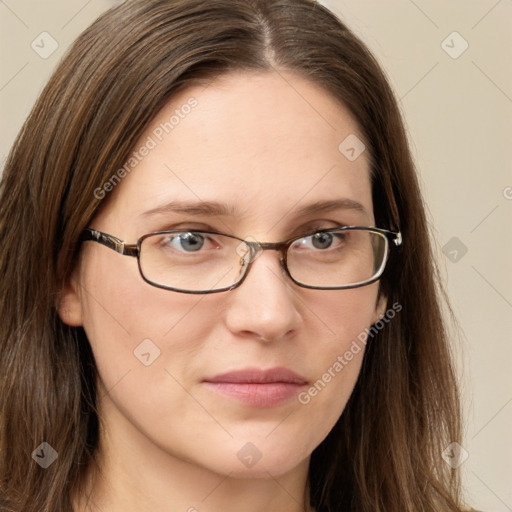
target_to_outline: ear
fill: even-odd
[[[70,326],[83,326],[83,318],[81,300],[79,292],[79,285],[75,278],[74,274],[70,279],[68,283],[64,285],[59,296],[57,306],[57,310],[62,322]]]
[[[373,319],[372,320],[372,324],[376,322],[381,319],[384,315],[386,311],[387,307],[387,298],[384,294],[380,293],[378,294],[377,300]]]

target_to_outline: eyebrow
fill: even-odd
[[[353,210],[361,212],[368,215],[367,211],[361,203],[351,199],[344,198],[340,199],[325,201],[319,201],[305,206],[299,209],[296,213],[300,216],[306,216],[315,213],[326,213],[331,211],[343,209],[344,210]]]
[[[160,214],[179,213],[194,216],[235,216],[235,209],[224,204],[212,201],[189,202],[181,201],[171,201],[171,202],[144,212],[140,215],[145,217]]]
[[[153,215],[175,213],[193,216],[207,216],[212,217],[216,216],[235,217],[238,213],[233,206],[213,201],[190,202],[184,201],[171,201],[171,202],[144,212],[140,216],[147,217]],[[302,217],[317,213],[325,213],[337,210],[353,210],[361,212],[368,215],[367,211],[361,203],[347,198],[315,202],[302,207],[294,212],[298,217]],[[291,210],[288,214],[292,214]]]

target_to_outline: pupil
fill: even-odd
[[[320,249],[325,249],[330,247],[332,243],[333,237],[333,235],[329,233],[318,233],[312,236],[312,243],[315,248]]]
[[[203,247],[204,243],[204,237],[198,234],[192,233],[188,233],[180,235],[180,242],[182,246],[185,250],[192,251],[198,251]]]

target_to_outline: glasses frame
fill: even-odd
[[[302,288],[324,290],[331,290],[352,289],[368,285],[380,279],[386,267],[390,253],[391,241],[396,248],[402,245],[402,236],[400,231],[394,231],[368,226],[343,226],[343,227],[323,229],[310,234],[296,236],[285,241],[270,243],[263,243],[242,239],[236,236],[214,231],[193,229],[167,230],[148,233],[140,237],[135,244],[129,244],[112,235],[90,228],[85,228],[80,237],[80,242],[93,241],[105,246],[122,255],[136,257],[140,274],[144,281],[155,287],[172,291],[191,294],[205,294],[216,293],[233,290],[241,285],[249,273],[250,267],[258,254],[266,249],[280,252],[280,257],[281,266],[293,283]],[[243,273],[237,282],[227,287],[202,291],[181,289],[159,284],[147,279],[142,270],[140,258],[142,244],[145,239],[152,236],[186,232],[194,232],[225,236],[244,243],[250,248],[250,255],[248,260],[244,258],[242,266]],[[353,284],[333,287],[324,287],[307,285],[295,280],[288,269],[287,254],[289,247],[296,241],[314,234],[338,232],[348,230],[352,231],[356,230],[372,232],[385,237],[386,241],[386,249],[384,259],[376,275],[368,280]]]

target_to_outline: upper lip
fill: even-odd
[[[248,368],[236,370],[203,379],[205,382],[222,383],[282,383],[305,384],[308,382],[305,378],[293,371],[283,367],[269,368],[271,369]]]

